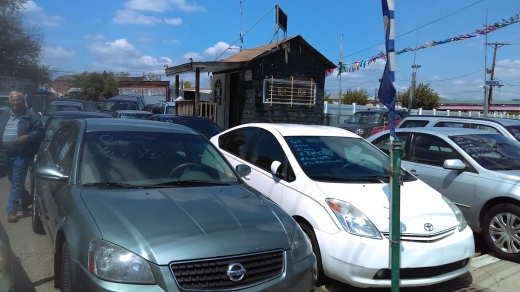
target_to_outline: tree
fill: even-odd
[[[159,81],[161,80],[161,76],[159,75],[154,74],[150,72],[146,75],[147,81]]]
[[[412,108],[420,108],[430,110],[438,107],[440,103],[440,98],[439,94],[434,91],[430,86],[430,84],[425,84],[421,83],[415,88],[412,103]],[[401,103],[403,107],[407,107],[409,102],[410,88],[407,89],[407,90],[397,96],[397,101]]]
[[[84,72],[80,74],[75,74],[71,83],[71,87],[76,87],[81,89],[81,97],[85,99],[90,100],[99,101],[100,97],[107,99],[118,94],[119,93],[118,84],[119,81],[125,81],[130,80],[128,72],[124,72],[117,74],[111,72],[103,71],[103,73],[94,72],[88,73],[89,72]]]
[[[44,66],[40,64],[40,60],[42,49],[44,42],[44,35],[40,27],[35,25],[28,27],[23,26],[23,16],[22,9],[27,0],[0,0],[0,75],[14,77],[27,78],[33,80],[36,85],[40,85],[50,82],[52,75],[48,66]]]
[[[191,82],[187,81],[183,81],[185,82],[182,82],[182,88],[184,89],[188,88],[192,88],[192,86]]]
[[[331,98],[331,94],[329,93],[327,93],[326,89],[324,92],[324,101],[325,101],[330,104],[334,103],[333,102]]]
[[[354,90],[348,89],[346,93],[344,94],[343,95],[341,100],[342,104],[350,104],[355,103],[358,105],[365,105],[369,103],[369,95],[366,89],[358,89]]]

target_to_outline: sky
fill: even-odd
[[[131,76],[140,76],[144,73],[152,72],[173,83],[175,78],[165,76],[164,65],[173,66],[188,62],[190,57],[197,61],[212,61],[225,58],[237,52],[239,46],[249,49],[285,38],[282,29],[275,36],[275,3],[288,15],[287,37],[301,35],[307,42],[336,65],[339,61],[341,43],[344,64],[367,59],[385,51],[381,1],[377,0],[281,0],[274,2],[263,0],[86,0],[33,0],[25,3],[25,23],[40,25],[45,33],[42,63],[51,66],[56,76],[95,71],[129,72]],[[483,99],[482,85],[490,76],[485,74],[484,68],[491,68],[494,48],[485,45],[486,37],[481,36],[396,55],[395,87],[399,93],[411,86],[412,64],[421,65],[416,74],[416,83],[427,83],[445,99]],[[520,0],[395,0],[395,49],[399,50],[474,32],[485,27],[487,13],[488,25],[520,13]],[[516,23],[487,34],[487,43],[501,42],[511,44],[497,48],[496,57],[495,80],[500,80],[503,86],[494,90],[493,100],[520,99],[520,23]],[[361,88],[373,95],[383,74],[384,62],[378,61],[356,71],[342,73],[341,80],[336,74],[326,77],[325,90],[329,93]],[[208,74],[201,74],[201,88],[210,88]],[[183,74],[180,79],[194,83],[195,74]],[[240,31],[244,33],[243,44],[239,41]]]

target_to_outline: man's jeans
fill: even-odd
[[[21,210],[20,200],[27,201],[31,201],[31,197],[25,188],[25,182],[27,174],[30,161],[29,159],[25,159],[19,156],[18,153],[11,153],[7,152],[8,179],[11,183],[9,200],[7,207],[7,212],[15,212]]]

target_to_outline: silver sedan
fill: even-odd
[[[404,147],[402,158],[402,166],[409,171],[458,205],[474,232],[483,233],[486,242],[493,251],[501,258],[512,261],[520,261],[520,142],[501,135],[480,130],[453,128],[404,128],[396,130],[396,136],[403,141]],[[383,131],[366,139],[388,154],[389,146],[389,131]]]

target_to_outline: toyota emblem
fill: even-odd
[[[232,263],[228,266],[227,275],[231,281],[236,282],[237,282],[241,281],[244,277],[246,273],[246,269],[239,263]]]
[[[433,231],[433,225],[430,223],[425,223],[424,225],[424,229],[427,231]]]

